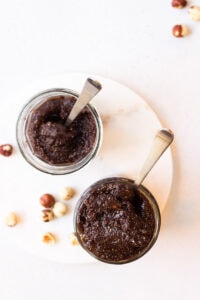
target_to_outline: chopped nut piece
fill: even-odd
[[[188,30],[186,26],[184,25],[175,25],[172,29],[172,34],[176,37],[178,38],[186,36],[188,34]]]
[[[179,8],[183,8],[187,5],[187,1],[185,0],[172,0],[171,4],[172,6],[172,7],[177,8],[181,9]]]
[[[10,156],[12,154],[13,150],[13,149],[12,145],[8,144],[3,144],[5,145],[1,145],[0,148],[0,154],[2,154],[4,156]]]
[[[61,192],[61,197],[63,200],[67,200],[71,199],[74,195],[75,194],[75,190],[74,189],[70,187],[68,187],[64,188]]]
[[[70,244],[74,246],[79,244],[78,240],[75,234],[76,233],[70,233],[69,238]]]
[[[200,19],[200,7],[198,6],[191,6],[189,9],[189,15],[192,20],[199,21]]]
[[[16,214],[12,212],[11,212],[7,215],[6,220],[6,222],[5,220],[7,226],[13,227],[14,226],[18,223],[18,219]]]
[[[43,222],[48,222],[54,219],[54,215],[52,210],[48,209],[44,209],[46,210],[42,210],[41,214],[41,218]]]
[[[48,232],[44,234],[42,238],[42,241],[47,244],[54,244],[56,242],[56,238],[55,237],[52,233]]]
[[[65,215],[67,212],[67,207],[64,203],[58,202],[56,202],[53,208],[53,212],[56,217],[60,217]]]
[[[53,206],[55,203],[55,198],[50,194],[45,194],[41,196],[40,199],[40,203],[43,207],[48,208],[54,207]]]

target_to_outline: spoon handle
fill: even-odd
[[[172,142],[174,138],[174,135],[172,131],[171,130],[163,129],[159,131],[158,132],[155,137],[152,147],[146,160],[142,168],[135,181],[135,185],[138,186],[141,184],[148,174],[158,160],[165,151],[169,146]]]
[[[102,87],[100,83],[96,80],[90,79],[92,78],[87,78],[87,79],[80,95],[74,105],[70,113],[66,122],[66,124],[67,126],[72,123],[72,122],[77,116],[81,111],[89,102],[101,89]]]

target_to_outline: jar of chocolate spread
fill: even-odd
[[[33,166],[41,171],[52,174],[67,174],[78,170],[87,164],[97,153],[101,143],[102,135],[102,125],[100,117],[95,108],[90,103],[85,107],[71,124],[67,126],[66,121],[71,110],[78,97],[77,93],[73,91],[65,89],[50,89],[42,92],[33,97],[25,106],[21,112],[17,122],[17,141],[21,152],[25,159]]]
[[[99,181],[92,185],[84,192],[76,206],[74,217],[75,232],[80,244],[86,251],[97,259],[106,263],[119,264],[127,263],[136,260],[145,254],[153,245],[157,239],[159,233],[161,218],[159,208],[155,199],[151,193],[142,185],[136,188],[133,180],[120,177],[111,177]]]

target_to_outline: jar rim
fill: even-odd
[[[35,168],[45,173],[56,175],[63,175],[72,173],[82,168],[92,160],[97,154],[101,145],[102,140],[103,128],[101,118],[94,106],[89,103],[86,106],[92,114],[94,118],[96,126],[96,136],[95,143],[93,147],[89,153],[82,159],[74,163],[57,165],[49,164],[35,156],[31,150],[28,144],[25,134],[25,128],[27,119],[30,112],[35,108],[40,105],[44,102],[50,97],[60,95],[67,95],[74,96],[76,99],[79,95],[77,92],[70,89],[62,88],[50,88],[52,89],[47,89],[40,92],[31,97],[29,101],[24,105],[19,115],[17,120],[16,131],[16,136],[18,145],[21,153],[27,162]]]

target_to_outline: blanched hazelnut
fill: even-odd
[[[172,33],[174,36],[178,38],[186,36],[188,33],[188,28],[184,25],[175,25],[172,29]]]
[[[183,8],[187,5],[187,1],[185,0],[172,0],[171,4],[172,6],[172,7],[177,8],[181,9],[179,8]]]
[[[18,223],[18,219],[16,214],[12,212],[11,212],[6,216],[6,220],[5,221],[7,226],[13,227],[14,226]]]
[[[69,237],[69,241],[72,246],[75,246],[79,244],[78,240],[75,234],[76,233],[70,233]]]
[[[74,195],[75,194],[75,190],[73,188],[69,187],[65,187],[61,192],[61,197],[63,200],[67,200],[71,199]]]
[[[191,6],[189,9],[189,15],[192,20],[199,21],[200,19],[200,7],[198,6]]]
[[[40,198],[40,203],[43,207],[48,208],[54,207],[53,206],[55,203],[55,198],[50,194],[43,194]]]
[[[46,210],[42,210],[41,215],[41,220],[44,222],[48,222],[54,219],[54,215],[52,210],[48,209],[44,209]]]
[[[55,237],[52,233],[48,232],[44,234],[42,238],[42,241],[47,244],[54,244],[56,242],[56,238]]]
[[[53,212],[56,217],[60,217],[64,216],[67,212],[67,207],[64,203],[58,202],[56,202],[53,208]]]

